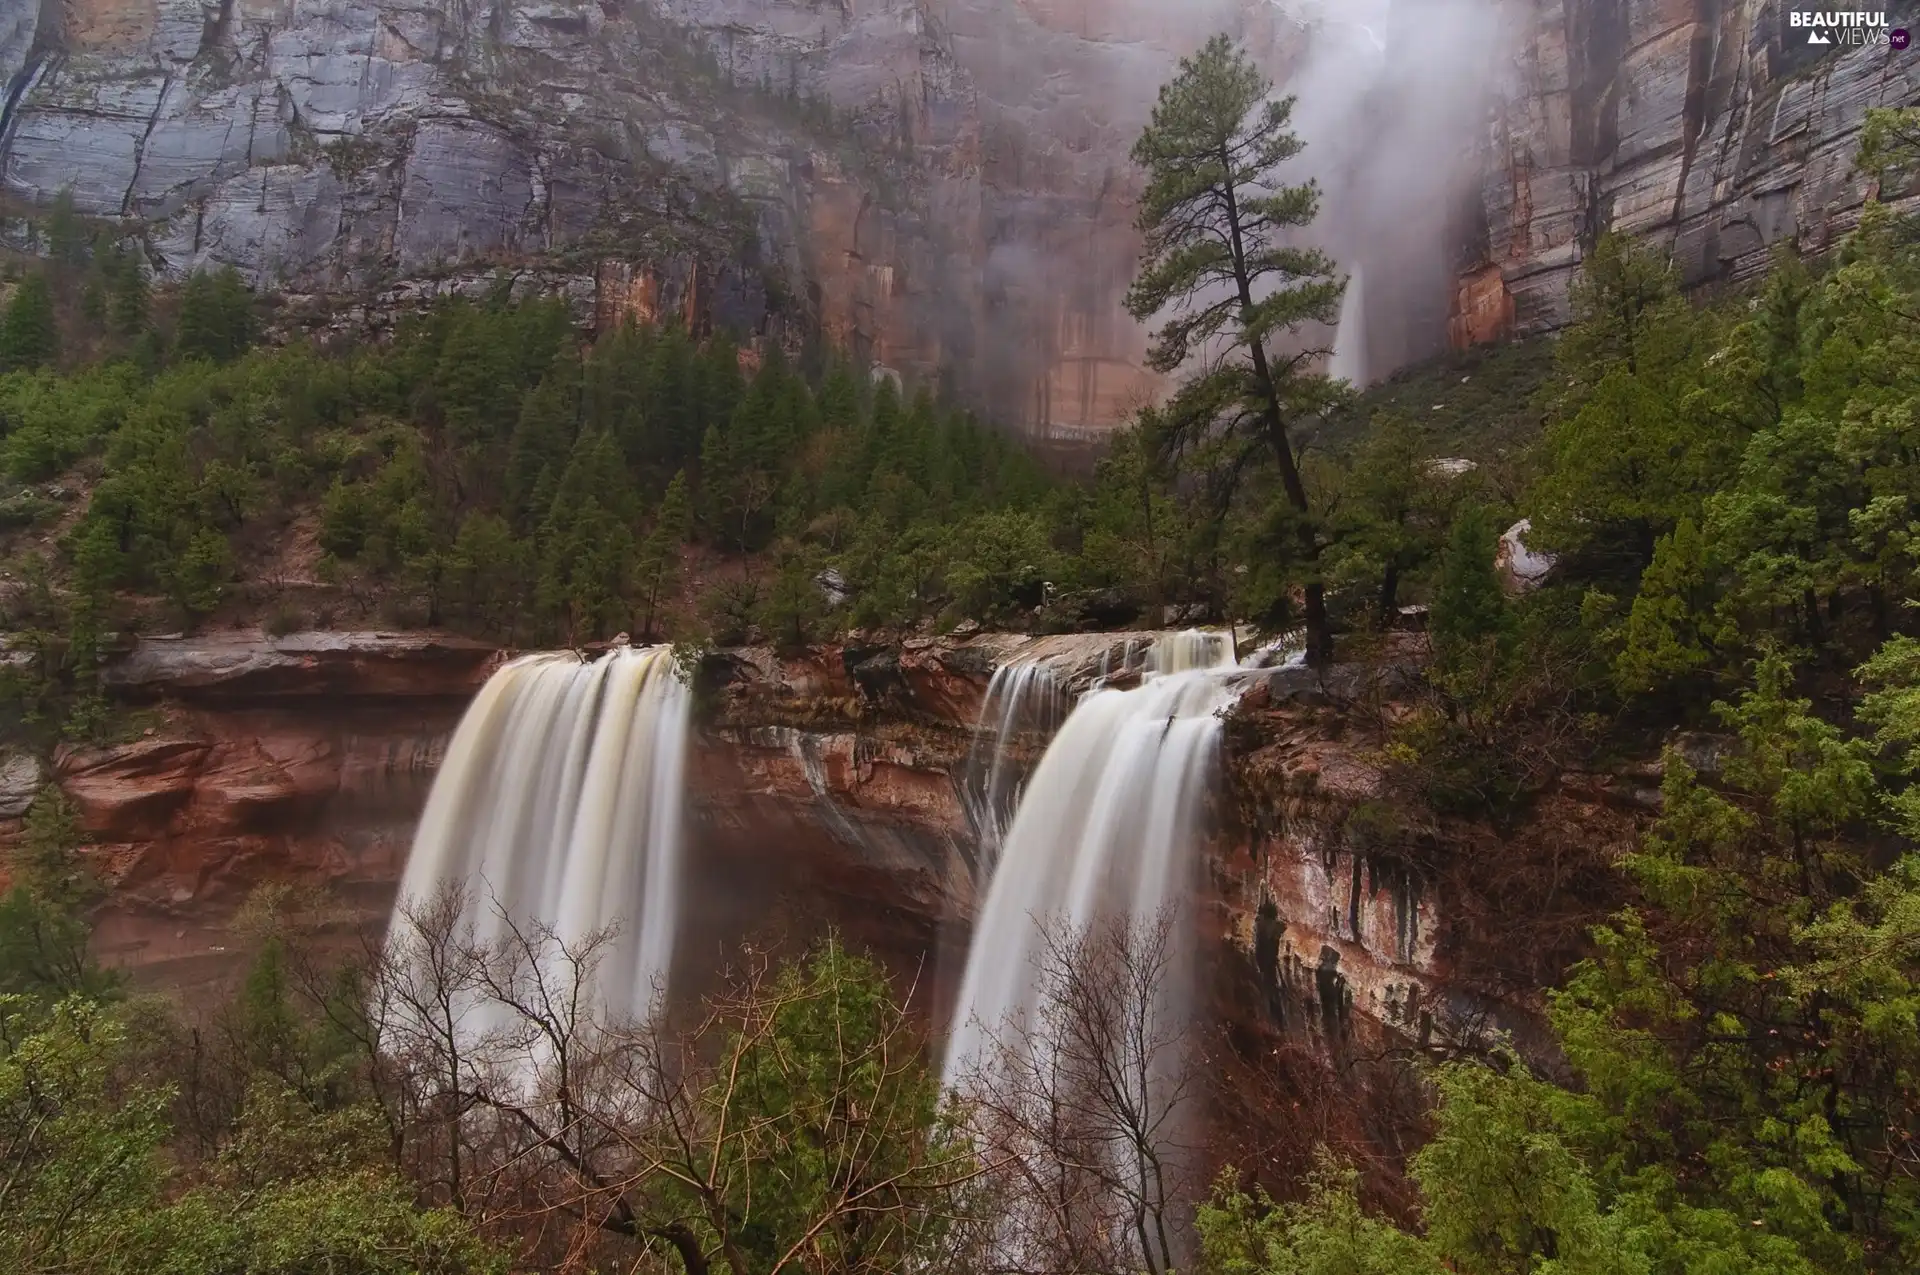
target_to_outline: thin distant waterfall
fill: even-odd
[[[618,931],[602,954],[590,992],[596,1006],[614,1014],[644,1013],[669,973],[678,902],[690,698],[668,648],[618,648],[588,664],[571,653],[531,655],[509,662],[483,687],[454,736],[416,834],[401,888],[401,907],[426,901],[449,883],[465,887],[468,907],[462,920],[481,944],[505,937],[503,910],[521,925],[546,925],[569,946],[610,927]],[[473,1006],[475,1032],[485,1031],[498,1007],[482,1001]],[[397,910],[391,943],[401,936],[407,918]]]
[[[1362,388],[1366,385],[1367,360],[1364,301],[1361,272],[1356,267],[1347,283],[1328,371],[1332,378],[1349,380],[1355,387]]]
[[[973,928],[945,1058],[944,1079],[951,1087],[1011,1038],[1037,1009],[1034,970],[1046,924],[1078,930],[1111,915],[1150,921],[1179,905],[1222,728],[1217,713],[1233,699],[1233,643],[1226,634],[1192,632],[1164,637],[1155,644],[1142,685],[1132,690],[1094,689],[1078,702],[1027,782]]]

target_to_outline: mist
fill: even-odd
[[[1295,125],[1308,149],[1277,175],[1289,184],[1314,179],[1324,194],[1320,217],[1301,237],[1332,255],[1345,273],[1365,281],[1345,311],[1361,327],[1342,340],[1341,374],[1365,384],[1445,347],[1455,278],[1485,250],[1479,192],[1494,109],[1519,23],[1501,21],[1502,0],[934,0],[933,9],[976,90],[985,132],[982,171],[987,252],[978,264],[990,307],[984,329],[966,334],[976,381],[1006,414],[1056,437],[1110,427],[1167,386],[1144,368],[1148,332],[1125,315],[1121,303],[1139,246],[1132,224],[1141,178],[1127,154],[1179,59],[1222,30],[1237,39],[1273,80],[1276,94],[1296,96]],[[1336,338],[1331,330],[1302,334],[1309,345],[1331,350]]]
[[[1272,47],[1264,59],[1280,93],[1296,96],[1295,125],[1308,149],[1281,177],[1291,183],[1312,177],[1324,192],[1320,218],[1306,236],[1334,258],[1351,280],[1341,323],[1361,328],[1340,333],[1335,373],[1365,384],[1444,348],[1455,277],[1486,250],[1479,186],[1488,164],[1489,122],[1511,61],[1513,22],[1503,22],[1499,0],[1274,0]]]

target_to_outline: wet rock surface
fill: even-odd
[[[200,700],[249,700],[343,696],[384,699],[449,698],[465,700],[482,684],[499,656],[496,646],[454,637],[402,633],[332,632],[294,634],[278,638],[246,632],[185,638],[143,638],[102,674],[107,690],[129,698],[154,695]]]
[[[323,884],[342,901],[343,917],[378,927],[391,903],[425,796],[465,706],[506,654],[486,644],[432,634],[306,633],[277,638],[246,631],[139,640],[102,672],[109,694],[144,713],[144,734],[111,746],[60,748],[47,775],[64,789],[90,841],[84,853],[111,887],[97,930],[105,954],[165,982],[217,976],[232,941],[224,925],[252,888],[271,881]],[[957,785],[993,672],[1011,658],[1043,659],[1064,679],[1087,682],[1117,648],[1144,651],[1152,635],[974,636],[959,640],[919,638],[786,653],[756,647],[714,652],[700,673],[715,694],[690,762],[690,894],[707,933],[748,930],[775,918],[797,934],[831,924],[909,966],[932,950],[942,925],[970,914],[972,894],[963,844],[969,833]],[[23,814],[43,778],[38,759],[10,753],[0,759],[0,822]]]
[[[168,274],[231,263],[328,325],[374,325],[439,294],[485,292],[502,268],[522,287],[561,290],[590,324],[677,314],[775,338],[816,320],[832,340],[879,365],[927,382],[943,369],[997,417],[1074,447],[1097,438],[1155,389],[1143,333],[1120,306],[1136,254],[1129,149],[1160,82],[1208,31],[1233,30],[1278,69],[1300,37],[1265,0],[878,0],[825,5],[797,0],[499,0],[472,12],[422,0],[230,0],[73,0],[65,5],[10,4],[0,16],[0,190],[43,205],[68,188],[81,212],[142,226],[148,260]],[[1783,239],[1820,251],[1851,227],[1870,185],[1850,165],[1867,108],[1920,101],[1920,61],[1877,46],[1809,48],[1774,0],[1684,6],[1647,0],[1528,0],[1511,11],[1517,54],[1483,155],[1447,331],[1458,345],[1564,322],[1567,284],[1593,234],[1610,225],[1672,246],[1689,283],[1751,277]]]
[[[1516,82],[1496,121],[1480,194],[1488,236],[1483,262],[1466,271],[1454,309],[1461,336],[1481,336],[1508,326],[1524,332],[1556,327],[1568,320],[1568,285],[1593,234],[1606,228],[1639,235],[1670,249],[1687,284],[1747,280],[1763,271],[1776,245],[1791,241],[1803,251],[1824,252],[1854,225],[1875,179],[1853,171],[1859,136],[1868,108],[1920,104],[1920,61],[1883,44],[1814,46],[1787,20],[1796,6],[1767,0],[1691,5],[1649,0],[1533,0],[1522,34]],[[1914,5],[1889,7],[1891,26],[1914,25]],[[1912,200],[1911,190],[1888,190],[1881,197]]]
[[[1657,761],[1633,773],[1566,777],[1515,830],[1407,818],[1382,769],[1378,723],[1418,676],[1413,634],[1404,653],[1371,665],[1255,670],[1226,731],[1222,836],[1206,850],[1205,925],[1250,1028],[1340,1041],[1381,1031],[1438,1044],[1497,1025],[1525,1034],[1539,1009],[1533,995],[1605,900],[1604,865],[1651,808],[1635,798],[1658,779]],[[47,775],[63,787],[91,841],[84,852],[111,886],[97,929],[103,954],[154,981],[189,985],[233,972],[231,915],[262,882],[324,884],[340,903],[342,919],[377,931],[391,906],[419,813],[461,712],[503,654],[481,645],[425,635],[313,634],[274,639],[243,633],[143,642],[108,667],[106,683],[156,723],[119,745],[58,750]],[[708,969],[743,935],[772,928],[802,938],[831,924],[915,977],[944,978],[977,902],[962,785],[989,683],[1010,660],[1036,660],[1070,690],[1138,676],[1152,633],[878,640],[791,653],[747,647],[712,654],[689,769],[686,950]],[[25,808],[41,778],[38,762],[0,756],[0,811]],[[1716,741],[1684,740],[1681,751],[1706,758]]]

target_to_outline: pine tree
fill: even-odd
[[[1267,340],[1306,324],[1334,322],[1344,287],[1325,255],[1289,244],[1293,232],[1311,224],[1319,206],[1314,185],[1286,186],[1278,169],[1304,148],[1290,129],[1293,98],[1270,100],[1271,85],[1224,34],[1181,63],[1178,76],[1162,89],[1151,120],[1132,153],[1149,178],[1137,218],[1145,240],[1140,271],[1126,299],[1130,312],[1141,321],[1175,310],[1157,335],[1148,360],[1161,373],[1176,373],[1202,347],[1220,347],[1204,372],[1184,382],[1168,407],[1168,441],[1179,451],[1224,439],[1238,457],[1227,461],[1227,473],[1238,475],[1255,449],[1270,453],[1289,504],[1306,604],[1307,658],[1317,666],[1332,659],[1332,642],[1319,567],[1319,533],[1296,453],[1298,428],[1340,401],[1340,389],[1297,357],[1276,363],[1268,357]]]
[[[27,275],[16,288],[0,321],[0,370],[44,367],[56,362],[59,351],[59,340],[53,294],[49,280],[43,272],[36,271]]]
[[[468,454],[506,437],[520,405],[517,362],[500,349],[500,342],[509,334],[510,325],[495,311],[460,306],[449,315],[448,327],[433,376],[433,393],[454,443]]]
[[[658,451],[649,406],[649,375],[653,342],[651,330],[626,321],[596,342],[584,364],[583,419],[584,427],[609,431],[619,442],[630,466],[637,470],[653,462]]]
[[[56,196],[48,217],[47,228],[48,257],[59,267],[79,267],[87,261],[89,234],[86,223],[77,210],[71,185],[62,188]]]
[[[547,377],[522,399],[518,421],[509,444],[505,487],[509,513],[516,524],[524,526],[544,515],[545,507],[534,500],[544,474],[558,478],[574,445],[577,416],[577,363],[568,353],[557,356]]]
[[[195,531],[170,571],[170,587],[174,600],[189,617],[198,619],[216,610],[234,573],[234,561],[230,544],[225,536],[209,527]]]
[[[1611,233],[1599,239],[1571,293],[1575,319],[1555,351],[1561,386],[1546,440],[1550,469],[1535,493],[1534,542],[1553,553],[1595,552],[1639,571],[1652,561],[1655,544],[1683,516],[1701,517],[1702,503],[1737,463],[1740,426],[1724,417],[1687,411],[1687,400],[1699,377],[1696,342],[1703,329],[1680,292],[1670,267],[1647,249]]]
[[[146,329],[149,313],[149,286],[140,252],[135,250],[116,252],[111,260],[110,297],[108,304],[108,317],[115,332],[124,337],[135,337]]]
[[[663,496],[651,531],[641,545],[635,568],[636,637],[646,640],[658,639],[671,610],[671,602],[681,588],[680,553],[692,530],[692,513],[685,471],[675,475]]]
[[[1430,615],[1430,628],[1433,644],[1443,661],[1482,643],[1486,639],[1510,635],[1511,618],[1496,570],[1497,531],[1486,509],[1476,505],[1465,508],[1455,520],[1442,563]]]
[[[175,336],[175,357],[184,360],[199,358],[218,363],[230,362],[250,348],[256,336],[252,294],[234,268],[226,267],[214,273],[194,271],[183,288]]]
[[[671,323],[653,341],[646,378],[648,393],[645,424],[647,443],[639,452],[645,463],[678,469],[694,462],[700,453],[706,427],[700,400],[700,382],[695,363],[695,351],[684,329],[677,323]]]
[[[1395,621],[1402,585],[1439,552],[1441,534],[1446,522],[1447,479],[1435,474],[1404,418],[1389,417],[1377,423],[1373,434],[1357,453],[1342,483],[1347,499],[1339,523],[1337,552],[1345,559],[1350,579],[1356,567],[1372,575],[1377,585],[1375,609],[1377,624],[1384,629]]]
[[[745,391],[737,346],[723,335],[717,335],[708,341],[696,358],[697,397],[699,405],[699,423],[703,432],[706,425],[730,420]],[[691,459],[691,452],[675,451],[669,463],[682,464]],[[679,441],[683,445],[697,441],[699,434]]]
[[[574,644],[604,633],[622,620],[628,573],[634,556],[631,486],[616,443],[606,432],[582,433],[555,490],[548,517],[541,530],[541,569],[538,592],[542,609],[559,620],[567,640]]]
[[[1737,643],[1738,632],[1715,616],[1720,568],[1714,549],[1691,518],[1682,518],[1673,532],[1658,542],[1652,563],[1643,574],[1624,632],[1625,644],[1615,660],[1615,674],[1624,691],[1651,692],[1710,667],[1726,645]]]
[[[503,633],[511,643],[521,621],[525,598],[525,545],[506,521],[488,513],[472,513],[463,521],[450,555],[451,586],[455,604],[487,631]]]

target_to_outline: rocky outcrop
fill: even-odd
[[[1305,669],[1277,670],[1243,697],[1228,722],[1226,762],[1232,836],[1208,860],[1220,932],[1254,970],[1267,1026],[1334,1042],[1388,1034],[1422,1044],[1462,1046],[1502,1030],[1524,1045],[1539,1040],[1542,989],[1582,955],[1586,932],[1620,902],[1614,859],[1631,846],[1645,816],[1658,804],[1658,766],[1605,775],[1567,774],[1535,796],[1525,816],[1498,827],[1477,818],[1439,816],[1388,771],[1386,726],[1416,701],[1418,641],[1410,635],[1404,651],[1367,667],[1336,667],[1324,677]]]
[[[485,645],[444,637],[363,633],[300,634],[279,638],[244,633],[141,641],[103,672],[108,691],[140,707],[143,732],[125,743],[59,749],[50,776],[65,791],[89,840],[84,854],[111,889],[96,932],[107,957],[182,983],[221,973],[226,920],[254,886],[272,881],[328,885],[353,916],[384,912],[405,860],[416,820],[452,729],[492,667],[496,652]]]
[[[377,700],[469,697],[500,656],[494,646],[456,638],[403,633],[328,632],[297,634],[274,638],[243,631],[193,638],[146,638],[107,669],[102,678],[107,690],[125,698],[164,696],[191,701],[272,702],[319,698]]]
[[[1227,726],[1226,833],[1206,851],[1209,951],[1224,960],[1250,1028],[1343,1041],[1359,1030],[1443,1043],[1499,1025],[1524,1035],[1538,1012],[1532,990],[1557,974],[1609,893],[1598,876],[1655,795],[1655,770],[1626,781],[1575,776],[1544,797],[1524,828],[1499,830],[1410,816],[1381,771],[1378,707],[1407,699],[1421,640],[1406,635],[1379,666],[1246,671],[1249,688]],[[141,707],[142,733],[118,744],[58,750],[50,768],[90,837],[85,853],[111,887],[96,930],[104,954],[156,981],[192,985],[230,976],[235,939],[228,922],[255,886],[276,882],[326,885],[343,931],[377,931],[392,904],[418,816],[455,724],[500,656],[484,645],[429,635],[239,633],[141,641],[106,668],[105,685]],[[863,642],[796,653],[750,647],[711,654],[696,679],[701,721],[690,762],[682,937],[690,969],[715,969],[743,935],[806,937],[831,924],[937,990],[957,969],[958,945],[977,904],[966,793],[979,722],[995,672],[1013,661],[1040,662],[1067,693],[1137,678],[1152,634],[1000,635]],[[0,757],[0,810],[24,809],[41,775],[35,762]]]
[[[384,320],[430,296],[490,287],[496,271],[572,296],[585,323],[672,313],[776,338],[815,323],[856,355],[926,381],[943,371],[1000,419],[1081,446],[1156,391],[1141,331],[1119,304],[1134,260],[1132,140],[1176,59],[1214,29],[1237,32],[1288,85],[1326,91],[1299,60],[1315,22],[1348,21],[1338,9],[1252,0],[505,0],[451,7],[436,0],[76,0],[20,1],[0,16],[0,191],[42,205],[69,188],[79,210],[139,229],[152,265],[168,272],[231,262],[333,323]],[[1525,0],[1502,9],[1501,31],[1517,45],[1480,167],[1457,278],[1429,297],[1376,296],[1368,308],[1368,348],[1409,355],[1444,339],[1467,344],[1564,322],[1568,281],[1595,233],[1609,225],[1671,244],[1690,283],[1749,277],[1783,239],[1818,251],[1847,230],[1870,186],[1850,165],[1865,110],[1920,100],[1920,60],[1879,46],[1807,45],[1781,0]],[[1422,16],[1394,20],[1389,39],[1420,45]],[[1397,261],[1376,276],[1404,279],[1419,263]],[[1375,208],[1364,233],[1387,251]],[[1402,332],[1411,314],[1434,332]]]
[[[1483,258],[1471,265],[1457,308],[1455,339],[1486,336],[1486,316],[1511,305],[1513,329],[1524,332],[1556,327],[1568,319],[1568,285],[1594,235],[1608,228],[1645,237],[1670,248],[1689,285],[1745,280],[1763,269],[1774,246],[1788,241],[1809,252],[1825,251],[1854,225],[1874,180],[1853,170],[1860,132],[1868,108],[1920,104],[1920,59],[1882,43],[1847,44],[1843,32],[1823,32],[1832,43],[1809,44],[1813,31],[1789,26],[1790,13],[1810,8],[1773,0],[1532,0],[1512,88],[1496,120],[1482,188],[1486,235]],[[1916,25],[1915,5],[1888,6],[1890,26]],[[1489,296],[1490,268],[1497,268],[1506,299]]]
[[[43,782],[43,772],[39,760],[24,750],[0,750],[0,821],[18,819],[26,814]]]
[[[111,888],[96,931],[108,957],[173,983],[216,977],[225,969],[229,918],[256,885],[298,881],[329,887],[344,925],[378,924],[391,906],[417,819],[456,723],[503,653],[481,643],[425,634],[313,633],[279,637],[237,632],[140,640],[106,667],[102,683],[150,724],[124,743],[57,750],[48,776],[64,789],[89,840],[84,854]],[[969,831],[957,785],[993,670],[1012,657],[1050,662],[1064,682],[1086,682],[1128,647],[1126,634],[1041,638],[985,634],[968,640],[918,639],[784,655],[752,647],[714,655],[701,679],[713,696],[690,766],[689,942],[764,930],[771,921],[808,934],[827,921],[908,966],[935,948],[942,924],[970,915]],[[33,757],[0,755],[0,821],[25,813],[43,776]]]
[[[0,17],[0,189],[43,205],[67,189],[79,211],[139,228],[153,266],[170,274],[230,262],[294,301],[323,302],[330,321],[372,321],[441,293],[487,288],[497,270],[573,297],[584,322],[673,313],[773,337],[813,321],[854,354],[926,379],[952,368],[1009,420],[1109,424],[1138,394],[1142,340],[1116,307],[1127,251],[1095,253],[1078,223],[1087,215],[1122,234],[1129,215],[1114,176],[1120,151],[1064,127],[1062,115],[1093,122],[1102,112],[1068,85],[1064,103],[1035,107],[1036,81],[991,82],[983,99],[954,50],[1009,16],[1044,36],[1062,16],[1005,5],[899,0],[824,5],[796,0],[494,0],[478,8],[398,0],[296,0],[283,6],[192,0],[78,0]],[[1022,64],[1034,73],[1071,49],[1077,69],[1103,67],[1099,39],[1063,33]],[[1068,245],[1076,254],[1038,277],[1034,267]]]

